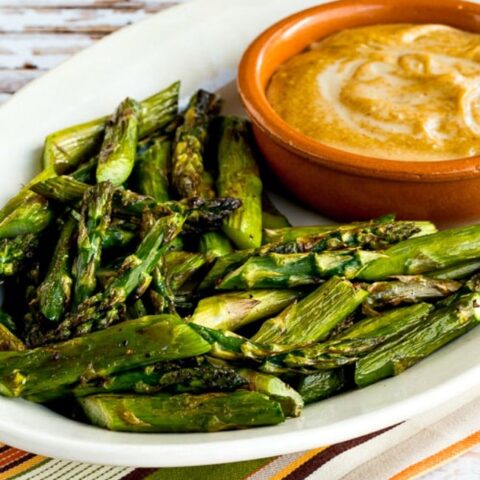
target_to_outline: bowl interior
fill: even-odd
[[[266,96],[266,89],[272,75],[282,63],[304,50],[315,41],[347,28],[386,23],[441,23],[472,32],[480,32],[480,5],[456,0],[443,0],[439,3],[428,0],[404,0],[400,2],[393,0],[344,0],[308,9],[278,22],[258,37],[246,51],[240,65],[238,81],[240,94],[247,111],[257,127],[287,148],[321,163],[334,160],[336,168],[361,174],[409,180],[416,176],[418,180],[441,181],[465,178],[477,173],[480,156],[461,159],[423,162],[390,160],[365,156],[339,150],[309,138],[286,123],[271,107]]]

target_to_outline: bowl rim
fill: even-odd
[[[255,127],[277,144],[310,162],[335,170],[366,177],[382,178],[403,181],[426,182],[441,182],[455,180],[467,180],[480,174],[480,155],[457,159],[429,161],[416,161],[394,160],[376,157],[371,157],[335,148],[305,135],[290,125],[278,115],[268,101],[260,77],[262,63],[270,48],[288,32],[290,40],[300,29],[294,28],[313,17],[335,10],[341,10],[351,6],[354,15],[366,8],[372,9],[371,15],[375,15],[375,8],[387,8],[396,2],[389,0],[341,0],[304,9],[277,22],[257,36],[245,51],[238,66],[237,87],[242,102]],[[480,4],[462,0],[442,0],[441,9],[449,8],[458,15],[480,14]],[[437,4],[429,0],[402,0],[402,9],[410,6],[436,8]]]

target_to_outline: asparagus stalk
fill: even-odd
[[[121,222],[116,221],[110,223],[110,227],[106,231],[103,240],[102,248],[106,249],[113,248],[119,248],[129,246],[133,241],[136,237],[136,232],[130,229],[125,227]]]
[[[0,240],[0,279],[18,274],[25,266],[29,259],[33,257],[38,248],[38,235],[32,233],[11,238],[7,238]]]
[[[474,260],[469,262],[463,263],[428,273],[426,276],[442,280],[459,280],[464,279],[469,277],[475,273],[480,270],[480,260]]]
[[[364,288],[368,291],[369,295],[365,302],[367,306],[373,309],[399,305],[409,303],[415,303],[443,298],[459,290],[463,284],[453,280],[442,280],[418,275],[416,276],[398,276],[394,281],[384,281],[376,282],[370,285],[365,285]]]
[[[74,267],[75,279],[75,285],[73,302],[75,308],[93,294],[96,288],[96,272],[100,262],[102,246],[110,221],[114,188],[110,182],[102,182],[87,190],[83,198],[82,207],[78,231],[78,238],[77,242],[78,252]]]
[[[353,247],[376,250],[418,234],[422,227],[417,225],[418,222],[393,222],[385,223],[358,225],[347,229],[340,227],[325,232],[307,236],[300,236],[292,240],[266,244],[256,249],[250,249],[234,252],[217,261],[201,285],[201,289],[212,288],[219,280],[253,256],[258,255],[265,255],[271,253],[280,253],[284,254],[314,252],[319,252],[327,250],[338,250]]]
[[[136,369],[122,372],[100,379],[82,382],[73,389],[75,397],[82,397],[100,393],[114,393],[125,392],[145,394],[150,394],[167,391],[171,393],[203,393],[215,391],[233,391],[248,385],[247,380],[240,375],[237,370],[225,364],[216,366],[202,356],[167,362],[162,362]]]
[[[129,177],[134,167],[139,130],[139,120],[141,109],[140,104],[128,98],[121,103],[116,112],[106,123],[104,138],[100,152],[96,173],[96,178],[97,182],[102,182],[109,181],[116,186],[122,185]]]
[[[0,351],[21,351],[26,349],[25,344],[8,329],[4,324],[0,323]]]
[[[300,293],[293,290],[252,290],[252,291],[229,293],[214,296],[201,299],[191,318],[191,322],[214,329],[234,331],[250,323],[275,315],[284,309],[294,301],[300,298]]]
[[[141,367],[161,361],[168,361],[207,353],[211,346],[178,317],[167,315],[160,315],[127,321],[103,331],[96,332],[82,337],[53,345],[24,351],[2,358],[0,365],[0,391],[3,395],[17,397],[21,396],[43,401],[64,395],[65,391],[83,379],[90,380],[101,378],[120,371]]]
[[[72,279],[70,271],[71,257],[71,249],[73,237],[76,230],[76,222],[72,219],[68,219],[65,223],[61,231],[46,277],[38,289],[37,292],[39,308],[44,317],[53,322],[57,322],[62,318],[71,298],[72,286]]]
[[[213,189],[213,183],[211,178],[204,169],[203,155],[208,133],[208,128],[211,118],[217,113],[219,104],[215,95],[200,89],[190,100],[189,104],[184,116],[184,123],[178,127],[175,137],[175,143],[172,161],[172,177],[174,186],[181,197],[186,198],[194,197],[211,198],[215,196]]]
[[[184,284],[203,267],[208,263],[208,259],[206,255],[199,253],[180,251],[174,251],[166,254],[164,258],[164,268],[166,280],[173,292],[175,292],[181,289]]]
[[[171,158],[171,142],[164,137],[151,140],[140,146],[137,150],[137,157],[135,169],[137,190],[142,194],[149,196],[159,202],[163,202],[169,200],[169,182],[168,178],[169,174]]]
[[[474,293],[465,295],[452,305],[441,308],[433,312],[425,319],[424,324],[403,336],[396,341],[385,345],[358,361],[355,371],[355,382],[359,387],[363,387],[390,376],[399,374],[409,368],[448,343],[476,326],[480,321],[480,294]]]
[[[308,237],[326,234],[333,231],[346,232],[359,229],[363,230],[365,235],[367,234],[366,230],[375,235],[379,235],[387,242],[389,231],[395,234],[389,243],[394,243],[407,238],[413,238],[434,233],[437,231],[435,227],[431,222],[425,221],[395,221],[390,217],[382,217],[382,218],[368,222],[347,224],[343,225],[325,225],[309,226],[291,227],[275,229],[268,229],[264,230],[264,243],[281,243],[294,241],[300,237]],[[400,238],[403,232],[404,237]]]
[[[125,258],[116,277],[109,282],[104,290],[87,299],[79,305],[76,312],[66,316],[56,329],[48,334],[43,341],[47,342],[70,338],[77,335],[82,335],[93,330],[103,329],[118,321],[122,307],[128,297],[140,285],[149,280],[149,276],[161,257],[165,252],[169,242],[181,231],[185,218],[177,214],[173,214],[158,220],[139,245],[135,253]]]
[[[223,229],[226,234],[238,248],[254,248],[260,246],[262,237],[262,208],[261,204],[262,184],[254,154],[251,146],[249,124],[244,120],[232,117],[225,117],[222,122],[222,131],[220,143],[218,149],[218,162],[219,176],[217,182],[217,188],[219,196],[231,196],[242,200],[242,207],[224,221]]]
[[[266,396],[256,392],[239,391],[231,393],[211,393],[199,395],[184,394],[171,396],[162,394],[154,396],[122,395],[107,394],[87,397],[79,401],[85,413],[92,423],[103,428],[116,431],[141,432],[208,432],[244,428],[265,425],[274,425],[282,422],[284,418],[280,405]]]
[[[43,160],[44,167],[53,166],[58,174],[62,174],[72,170],[80,163],[92,155],[100,145],[108,118],[104,117],[92,121],[57,131],[46,137]],[[154,131],[167,125],[174,119],[177,113],[180,83],[176,82],[163,90],[141,102],[141,109],[139,129],[139,137],[143,138],[149,135]]]
[[[156,216],[167,215],[173,212],[177,213],[188,214],[188,221],[185,228],[187,233],[198,233],[210,230],[217,230],[222,224],[223,219],[241,206],[241,202],[234,198],[218,198],[207,200],[196,198],[179,201],[158,202],[152,198],[138,194],[129,190],[120,188],[115,191],[114,200],[114,211],[119,214],[135,216],[141,216],[145,210],[151,210]],[[37,183],[31,187],[36,192],[46,197],[54,200],[72,202],[81,198],[89,186],[70,177],[60,176]]]
[[[270,288],[290,288],[305,285],[319,284],[323,279],[337,275],[349,278],[355,277],[364,266],[383,256],[381,253],[352,249],[329,252],[292,254],[277,254],[273,253],[262,256],[253,256],[237,269],[225,276],[216,288],[220,290]]]
[[[15,237],[19,235],[24,235],[41,232],[49,225],[53,218],[53,214],[50,207],[48,200],[38,195],[33,194],[26,196],[23,202],[0,220],[0,239]]]
[[[266,395],[273,400],[277,401],[281,406],[283,412],[286,417],[297,417],[301,414],[304,404],[303,400],[300,394],[291,387],[276,376],[258,372],[250,369],[239,369],[240,375],[248,381],[249,389]]]
[[[228,239],[223,233],[219,232],[208,232],[203,234],[199,241],[199,251],[210,256],[215,257],[221,257],[230,254],[233,250],[231,243]]]
[[[357,277],[369,281],[381,280],[393,275],[414,275],[449,267],[461,263],[472,260],[477,260],[480,256],[480,225],[465,227],[441,231],[437,233],[403,241],[385,251],[385,256],[376,260],[362,270]]]
[[[340,368],[340,369],[320,371],[310,375],[303,376],[300,380],[297,387],[298,392],[301,396],[305,404],[313,403],[331,396],[342,390],[347,386],[347,382],[344,369]]]
[[[277,316],[264,322],[257,334],[252,337],[252,341],[257,343],[298,344],[318,342],[326,338],[331,330],[341,321],[353,312],[368,294],[364,290],[356,289],[349,281],[334,277],[303,299],[290,305]]]
[[[358,358],[364,356],[376,348],[400,337],[422,324],[433,307],[425,303],[420,303],[412,306],[396,309],[379,316],[364,319],[355,324],[338,336],[326,342],[300,349],[288,354],[283,360],[284,364],[291,367],[313,367],[321,369],[344,365],[355,362]]]

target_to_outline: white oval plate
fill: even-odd
[[[111,112],[119,101],[128,95],[142,99],[179,78],[183,81],[183,98],[199,87],[219,90],[226,100],[228,112],[241,112],[234,84],[237,63],[247,44],[261,31],[275,21],[297,10],[318,4],[319,0],[199,0],[167,11],[112,35],[70,60],[25,88],[0,109],[0,203],[6,200],[38,170],[39,155],[44,135],[61,127]],[[66,419],[39,405],[20,400],[0,398],[0,441],[38,454],[72,460],[126,466],[159,467],[202,465],[254,459],[293,452],[350,439],[390,425],[430,409],[480,383],[480,359],[478,352],[480,329],[477,329],[398,377],[309,406],[300,418],[289,420],[279,426],[229,432],[202,434],[131,434],[110,432]],[[278,197],[277,202],[295,224],[306,224],[324,219]]]

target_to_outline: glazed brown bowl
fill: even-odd
[[[480,218],[480,157],[428,162],[398,161],[370,157],[347,152],[326,145],[306,136],[286,123],[270,106],[265,92],[272,75],[280,65],[293,56],[303,51],[313,42],[346,28],[386,23],[442,23],[473,32],[480,32],[480,5],[456,0],[344,0],[311,8],[293,15],[275,24],[259,36],[244,53],[238,72],[238,89],[247,113],[252,121],[256,141],[267,162],[280,181],[300,200],[322,213],[338,220],[366,219],[389,213],[396,213],[399,219],[429,219],[444,226],[473,222]]]

